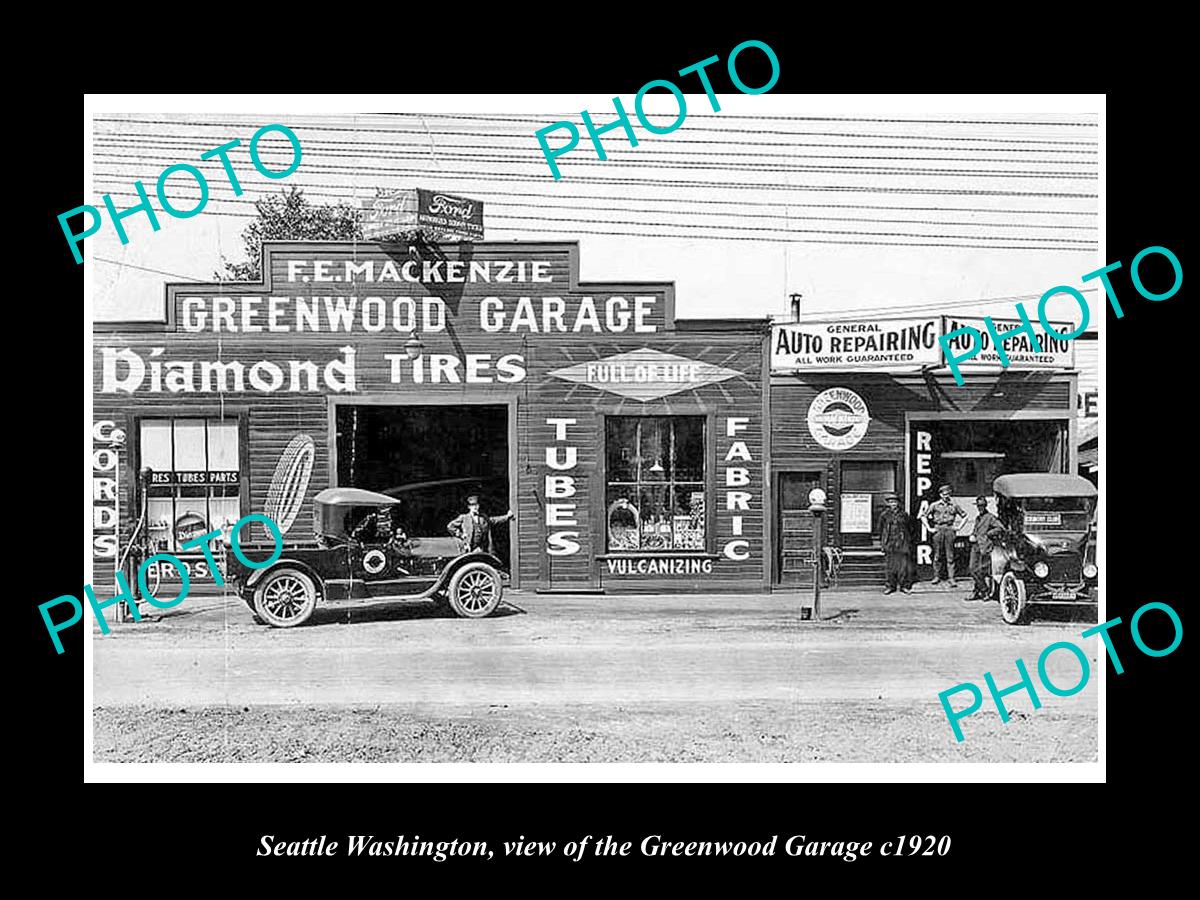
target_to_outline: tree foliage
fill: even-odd
[[[343,203],[328,205],[310,203],[299,188],[284,188],[279,195],[269,196],[256,202],[257,218],[244,229],[242,236],[246,258],[245,262],[231,262],[223,256],[224,272],[218,272],[215,276],[218,280],[256,281],[261,279],[261,255],[263,242],[273,240],[362,240],[361,210]]]

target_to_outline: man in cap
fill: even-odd
[[[459,539],[465,553],[481,548],[490,554],[495,555],[491,526],[514,519],[515,515],[511,509],[505,515],[489,517],[481,513],[479,495],[472,494],[467,497],[468,511],[452,520],[447,527],[449,533]]]
[[[354,540],[364,543],[387,543],[395,538],[401,542],[406,539],[398,521],[398,505],[379,508],[366,515],[352,531],[351,536]]]
[[[992,591],[988,581],[988,576],[991,571],[991,556],[996,536],[1004,530],[999,520],[988,511],[987,498],[979,495],[976,500],[978,512],[970,539],[971,544],[970,569],[976,586],[973,595],[964,599],[968,601],[991,599]]]
[[[880,535],[881,547],[885,555],[885,574],[886,580],[884,594],[894,593],[898,586],[905,594],[912,591],[913,567],[910,562],[912,543],[913,518],[900,507],[898,495],[889,493],[886,498],[887,507],[880,516]]]
[[[954,539],[957,531],[958,517],[966,518],[968,514],[951,498],[952,490],[951,485],[943,484],[939,490],[939,500],[930,505],[925,516],[925,523],[933,532],[933,545],[934,555],[933,562],[934,576],[932,584],[936,586],[940,583],[941,560],[944,559],[949,587],[956,587],[954,552]]]

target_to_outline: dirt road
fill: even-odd
[[[300,629],[274,630],[256,625],[239,599],[193,598],[160,619],[125,625],[94,639],[95,758],[99,761],[815,761],[1080,761],[1096,759],[1096,640],[1079,637],[1091,620],[1063,619],[1018,628],[1003,625],[994,604],[963,604],[959,593],[929,592],[889,597],[858,592],[826,595],[821,624],[800,623],[795,599],[786,595],[692,597],[546,596],[513,593],[504,614],[484,620],[446,619],[425,605],[326,613]],[[1064,699],[1039,690],[1044,707],[1035,711],[1025,693],[1007,697],[1014,718],[1004,725],[990,702],[963,723],[966,741],[956,744],[936,694],[990,670],[1001,687],[1016,681],[1015,658],[1023,658],[1032,673],[1043,647],[1065,639],[1085,648],[1094,674],[1083,692]],[[1051,656],[1048,675],[1065,688],[1079,681],[1079,664],[1069,652]]]

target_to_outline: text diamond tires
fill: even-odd
[[[1001,614],[1006,623],[1015,625],[1024,623],[1027,616],[1027,596],[1024,582],[1011,571],[1005,573],[1001,581],[999,590],[1000,594],[999,599]]]
[[[309,619],[316,605],[316,588],[311,578],[300,570],[286,567],[275,570],[266,576],[256,590],[254,596],[254,609],[258,616],[269,625],[282,628],[300,625]]]
[[[490,615],[498,606],[501,598],[502,586],[500,576],[491,566],[481,562],[473,562],[465,565],[457,571],[451,579],[447,593],[450,606],[457,616],[469,618],[480,618]]]

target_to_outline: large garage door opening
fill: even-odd
[[[944,483],[951,485],[955,496],[972,500],[975,496],[992,494],[992,483],[997,476],[1014,472],[1049,473],[1069,471],[1068,423],[1062,420],[1005,421],[985,420],[942,420],[917,422],[912,425],[912,446],[916,454],[914,473],[917,477],[913,496],[935,498],[938,486]]]
[[[466,510],[466,497],[474,492],[480,495],[482,512],[492,516],[505,514],[511,503],[509,479],[508,409],[506,405],[456,405],[422,406],[340,405],[336,406],[337,454],[337,483],[383,493],[402,500],[401,517],[409,536],[446,536],[449,521]],[[511,565],[509,523],[493,528],[497,556]]]
[[[954,498],[967,515],[960,519],[954,545],[957,572],[966,574],[970,556],[969,536],[976,516],[974,500],[978,496],[991,497],[993,480],[1000,475],[1014,473],[1061,473],[1070,471],[1069,423],[1065,420],[942,420],[912,422],[910,436],[912,455],[910,463],[911,513],[920,518],[936,498],[941,484],[950,484]],[[919,579],[933,578],[932,533],[922,524],[916,550]],[[995,514],[994,500],[988,508]]]

